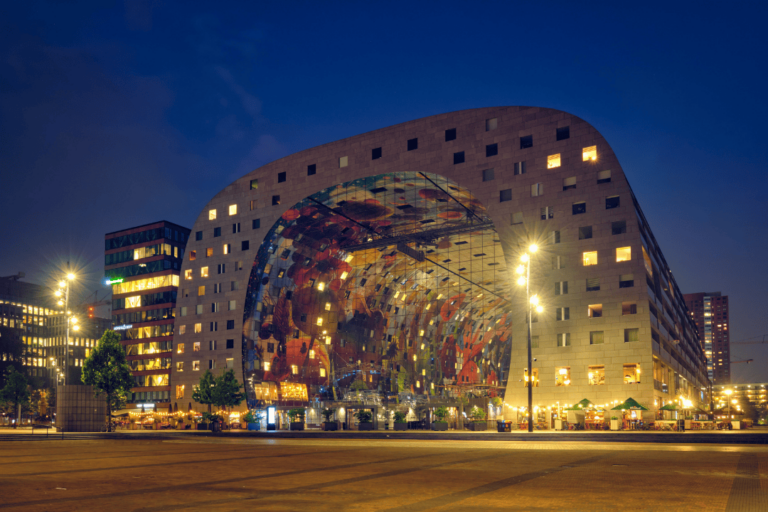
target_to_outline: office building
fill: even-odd
[[[709,379],[715,384],[727,384],[731,382],[730,363],[729,315],[728,296],[723,296],[719,291],[710,293],[696,293],[684,295],[689,314],[697,327],[707,359],[707,370]]]

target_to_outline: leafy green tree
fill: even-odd
[[[111,414],[114,407],[119,407],[124,404],[125,396],[132,386],[134,382],[130,372],[130,368],[126,360],[126,353],[120,342],[120,335],[111,330],[107,330],[103,335],[84,363],[82,369],[82,382],[93,387],[96,396],[106,394],[107,412],[107,432],[111,431]]]
[[[238,406],[245,399],[245,394],[240,391],[243,387],[238,381],[235,376],[234,370],[230,369],[220,376],[215,379],[215,383],[213,389],[213,404],[222,407],[229,407]]]
[[[199,385],[193,390],[192,399],[201,404],[208,405],[208,413],[211,413],[211,406],[214,402],[214,397],[213,393],[216,382],[214,377],[210,370],[206,370],[204,374],[200,377]]]
[[[29,402],[30,396],[28,382],[24,374],[18,372],[11,366],[6,374],[5,385],[0,392],[0,401],[12,404],[18,420],[14,424],[15,429],[21,420],[21,410],[23,405]]]
[[[22,363],[24,355],[24,345],[18,333],[20,331],[4,326],[0,326],[0,386],[5,386],[5,377],[10,374],[10,367],[18,372],[22,372]]]

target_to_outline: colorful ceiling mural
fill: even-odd
[[[484,208],[468,190],[438,175],[422,173],[393,173],[346,182],[318,192],[288,209],[271,229],[261,245],[250,276],[244,326],[244,373],[248,389],[265,382],[295,382],[307,384],[310,398],[340,399],[351,390],[368,390],[386,394],[407,392],[435,396],[453,396],[462,385],[485,389],[491,395],[503,393],[508,374],[511,339],[510,306],[505,295],[510,277],[496,232]]]

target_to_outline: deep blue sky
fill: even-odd
[[[203,205],[226,184],[268,161],[314,146],[420,117],[473,107],[531,105],[561,109],[582,117],[600,130],[615,150],[683,292],[721,291],[731,297],[732,341],[768,334],[768,275],[766,137],[768,133],[766,3],[681,2],[596,4],[527,2],[348,2],[242,2],[96,2],[5,2],[0,10],[0,276],[25,271],[32,281],[44,282],[53,268],[70,258],[91,275],[84,288],[95,289],[103,271],[103,234],[163,218],[190,227]],[[735,364],[733,374],[741,379],[768,381],[768,345],[732,348],[732,359],[756,358],[755,365]]]

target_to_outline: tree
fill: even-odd
[[[124,403],[125,395],[133,385],[133,379],[130,372],[130,368],[126,360],[126,353],[120,342],[120,336],[112,330],[106,330],[97,344],[83,364],[81,381],[85,384],[93,387],[96,396],[106,394],[107,412],[107,431],[111,432],[111,414],[114,407]]]
[[[192,399],[201,404],[208,405],[208,413],[211,413],[211,406],[214,402],[213,391],[216,383],[214,377],[209,370],[206,370],[204,374],[200,377],[199,385],[193,390]]]
[[[236,380],[234,370],[230,369],[216,379],[213,389],[213,404],[222,407],[228,407],[237,406],[245,399],[245,394],[239,391],[244,387]]]
[[[28,402],[30,395],[28,386],[28,382],[24,374],[17,372],[12,366],[6,374],[5,385],[0,392],[0,401],[12,403],[17,416],[17,420],[13,427],[16,428],[21,419],[21,408],[24,403]]]
[[[22,363],[25,350],[17,329],[4,326],[0,326],[0,386],[5,386],[5,377],[10,374],[10,367],[18,372],[22,371]]]

